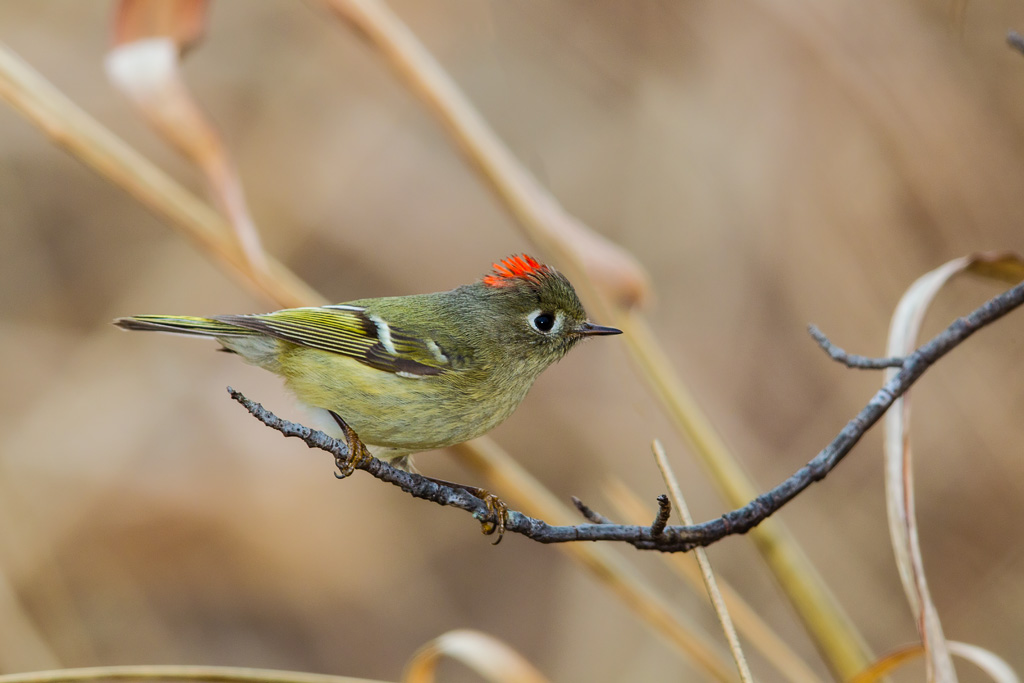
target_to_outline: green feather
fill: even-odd
[[[338,308],[323,307],[287,309],[267,314],[218,316],[214,319],[229,325],[254,331],[304,347],[348,356],[376,369],[419,376],[442,374],[450,364],[431,351],[428,340],[420,339],[414,335],[389,325],[385,320],[367,313],[360,307]]]

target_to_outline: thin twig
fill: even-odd
[[[592,509],[581,500],[575,496],[572,496],[571,499],[575,506],[584,517],[590,522],[598,524],[610,524],[614,522],[606,517],[602,514]]]
[[[323,432],[278,417],[259,404],[248,399],[239,392],[228,386],[228,392],[232,398],[240,403],[255,417],[269,427],[281,432],[284,436],[298,438],[312,448],[323,450],[333,455],[339,468],[348,463],[352,468],[365,471],[380,480],[394,485],[413,496],[443,505],[456,507],[469,512],[482,523],[489,522],[498,523],[484,501],[465,490],[421,475],[398,469],[383,461],[375,458],[352,460],[348,446],[344,441],[336,439]]]
[[[901,357],[873,358],[849,353],[833,344],[817,326],[810,324],[807,331],[817,342],[822,349],[834,360],[851,368],[862,369],[883,369],[895,367],[902,367],[906,359]]]
[[[666,527],[671,515],[672,506],[668,497],[663,494],[658,496],[657,500],[659,509],[655,519],[650,526],[650,532],[653,537],[657,537],[661,535]]]
[[[753,679],[735,628],[711,567],[710,561],[704,548],[696,548],[695,553],[709,598],[718,617],[743,683],[752,683]],[[685,524],[692,525],[693,521],[676,477],[669,463],[663,447],[656,438],[651,445],[656,462],[676,506],[678,513]],[[663,497],[668,503],[666,496],[660,496],[659,505]]]
[[[418,649],[406,666],[401,678],[401,683],[434,683],[445,678],[437,677],[437,670],[441,660],[448,659],[456,661],[475,673],[480,679],[497,683],[508,681],[519,683],[549,683],[548,679],[518,652],[501,640],[482,632],[469,629],[454,629],[433,639]]]
[[[506,531],[522,534],[541,543],[561,543],[573,541],[616,541],[628,543],[639,549],[678,552],[709,545],[727,536],[746,533],[794,498],[811,484],[824,478],[856,444],[869,428],[875,424],[898,397],[904,394],[934,363],[977,331],[1024,304],[1024,282],[991,299],[968,315],[957,319],[943,331],[908,356],[901,368],[819,454],[782,483],[743,506],[717,518],[697,525],[668,526],[655,537],[650,526],[607,524],[589,524],[570,526],[553,526],[515,511],[509,511]],[[449,487],[417,475],[396,469],[379,460],[372,459],[358,466],[379,479],[394,484],[416,497],[464,509],[481,522],[491,519],[484,502],[463,490]],[[232,389],[231,396],[247,407],[255,417],[286,435],[303,439],[308,445],[328,451],[337,457],[347,458],[347,447],[323,433],[297,424],[281,420]]]

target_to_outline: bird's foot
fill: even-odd
[[[474,495],[483,500],[487,507],[489,519],[482,523],[482,532],[486,535],[497,534],[495,539],[491,545],[496,545],[501,542],[507,525],[509,513],[508,505],[501,499],[497,496],[483,489],[477,488]]]
[[[509,509],[507,504],[497,496],[482,488],[430,477],[425,477],[436,484],[464,490],[484,502],[487,509],[487,519],[480,520],[482,533],[486,535],[497,535],[492,544],[496,545],[501,542],[507,525],[509,514]]]
[[[342,417],[333,411],[329,411],[331,416],[342,430],[348,446],[349,455],[345,458],[338,456],[335,460],[338,470],[335,474],[336,478],[343,479],[349,476],[373,457],[355,432]]]

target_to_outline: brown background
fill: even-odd
[[[416,502],[363,476],[336,483],[328,458],[266,431],[225,397],[229,383],[288,417],[302,416],[275,378],[195,341],[120,333],[108,323],[115,316],[142,312],[208,314],[268,309],[129,197],[66,155],[7,107],[0,108],[0,352],[0,670],[127,663],[203,663],[277,667],[394,679],[417,646],[451,628],[474,627],[502,638],[557,681],[690,679],[693,671],[560,550],[511,537],[494,549],[463,514]],[[890,312],[910,282],[947,259],[984,249],[1021,249],[1024,168],[1024,58],[1004,45],[1007,28],[1024,29],[1021,3],[878,2],[490,2],[404,0],[392,3],[516,153],[573,213],[635,254],[652,274],[658,298],[649,315],[681,374],[762,487],[772,486],[812,456],[869,397],[881,378],[827,362],[803,330],[813,320],[848,350],[881,355]],[[217,1],[206,40],[186,61],[187,79],[236,154],[254,214],[271,251],[334,300],[445,289],[480,276],[493,260],[531,247],[438,127],[366,45],[315,3]],[[1024,317],[1017,313],[955,352],[920,383],[915,405],[917,496],[926,568],[948,636],[991,648],[1024,672],[1024,389]],[[542,377],[522,408],[492,435],[564,499],[573,493],[610,512],[600,490],[608,476],[621,477],[650,501],[662,489],[647,447],[652,436],[665,440],[697,518],[715,517],[725,508],[636,376],[618,339],[585,345]],[[781,513],[875,649],[885,652],[917,638],[892,560],[885,522],[879,434],[873,432],[838,470]],[[0,37],[81,106],[200,193],[202,180],[143,124],[102,75],[112,4],[40,0],[0,4]],[[734,538],[711,551],[716,566],[823,675],[825,670],[747,540]],[[720,640],[709,608],[670,578],[657,556],[626,552],[639,568]],[[998,290],[993,284],[965,280],[944,294],[925,327],[931,332]],[[418,458],[427,473],[459,480],[471,477],[442,453]],[[476,680],[454,665],[445,667],[448,680]],[[772,671],[752,655],[758,679],[774,680]],[[898,680],[920,680],[913,667]]]

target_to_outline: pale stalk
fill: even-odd
[[[119,43],[107,54],[106,69],[111,82],[133,102],[148,123],[204,172],[214,196],[219,202],[252,269],[261,277],[266,277],[267,266],[266,257],[258,231],[248,209],[239,175],[221,136],[195,100],[185,82],[180,69],[181,46],[171,37],[151,37]],[[159,13],[160,5],[147,5]],[[191,12],[185,18],[192,19]]]
[[[752,683],[753,679],[733,622],[720,590],[705,548],[697,547],[694,551],[710,601],[719,620],[737,666],[742,683]],[[687,506],[677,479],[668,461],[667,456],[662,445],[658,440],[654,440],[652,447],[656,462],[668,490],[677,514],[685,525],[693,525],[694,521]]]
[[[518,161],[478,113],[454,81],[396,15],[379,0],[324,0],[325,4],[366,37],[412,92],[419,96],[527,233],[530,239],[554,259],[581,292],[592,310],[626,332],[631,357],[691,446],[729,506],[742,507],[759,493],[758,488],[727,448],[676,373],[640,313],[625,313],[608,301],[630,304],[644,297],[646,276],[629,254],[605,240],[567,212],[557,201]],[[833,672],[843,680],[864,669],[873,658],[867,644],[796,541],[777,520],[764,523],[750,535]],[[604,268],[595,278],[595,264]]]
[[[738,630],[746,639],[779,673],[784,679],[793,683],[821,683],[821,679],[815,674],[807,663],[761,618],[753,607],[727,582],[719,578],[721,592]],[[617,516],[627,523],[641,525],[650,523],[654,515],[635,493],[620,480],[614,478],[608,480],[602,490],[614,508]],[[658,553],[671,569],[695,591],[703,590],[703,580],[694,556],[687,553]]]
[[[402,683],[435,683],[437,666],[444,657],[458,661],[478,675],[482,679],[491,683],[550,683],[529,661],[505,643],[485,633],[468,629],[458,629],[443,634],[427,643],[414,654],[403,673]]]
[[[235,244],[229,225],[214,209],[191,193],[71,102],[0,42],[0,96],[59,144],[103,177],[132,194],[196,243],[201,251],[212,254],[214,261],[250,288],[260,292],[284,306],[316,305],[326,300],[280,263],[269,257],[270,277],[258,280],[249,267],[247,260]],[[716,646],[707,641],[680,611],[672,609],[620,556],[597,544],[565,544],[562,550],[579,560],[621,598],[653,629],[718,681],[732,680],[729,665]],[[497,489],[529,513],[562,524],[574,514],[493,442],[485,438],[457,447],[468,462],[495,483]]]
[[[0,42],[0,97],[47,134],[52,140],[116,185],[124,189],[195,243],[203,253],[208,254],[247,287],[285,306],[297,306],[324,301],[317,293],[277,261],[268,258],[269,278],[254,277],[248,261],[232,235],[232,227],[217,211],[201,200],[83,111],[4,45]]]
[[[653,589],[621,555],[603,543],[563,543],[560,548],[588,568],[661,636],[698,663],[717,680],[728,681],[734,680],[728,661],[716,645],[700,632],[699,628],[688,616],[676,609]],[[527,514],[557,525],[577,524],[579,513],[563,503],[522,467],[491,439],[485,437],[451,447],[462,456],[462,461],[484,476],[518,509]]]
[[[376,680],[332,675],[264,669],[218,666],[143,665],[139,666],[117,666],[54,670],[0,675],[0,683],[69,683],[83,681],[114,680],[127,680],[196,681],[226,683],[383,683]]]

